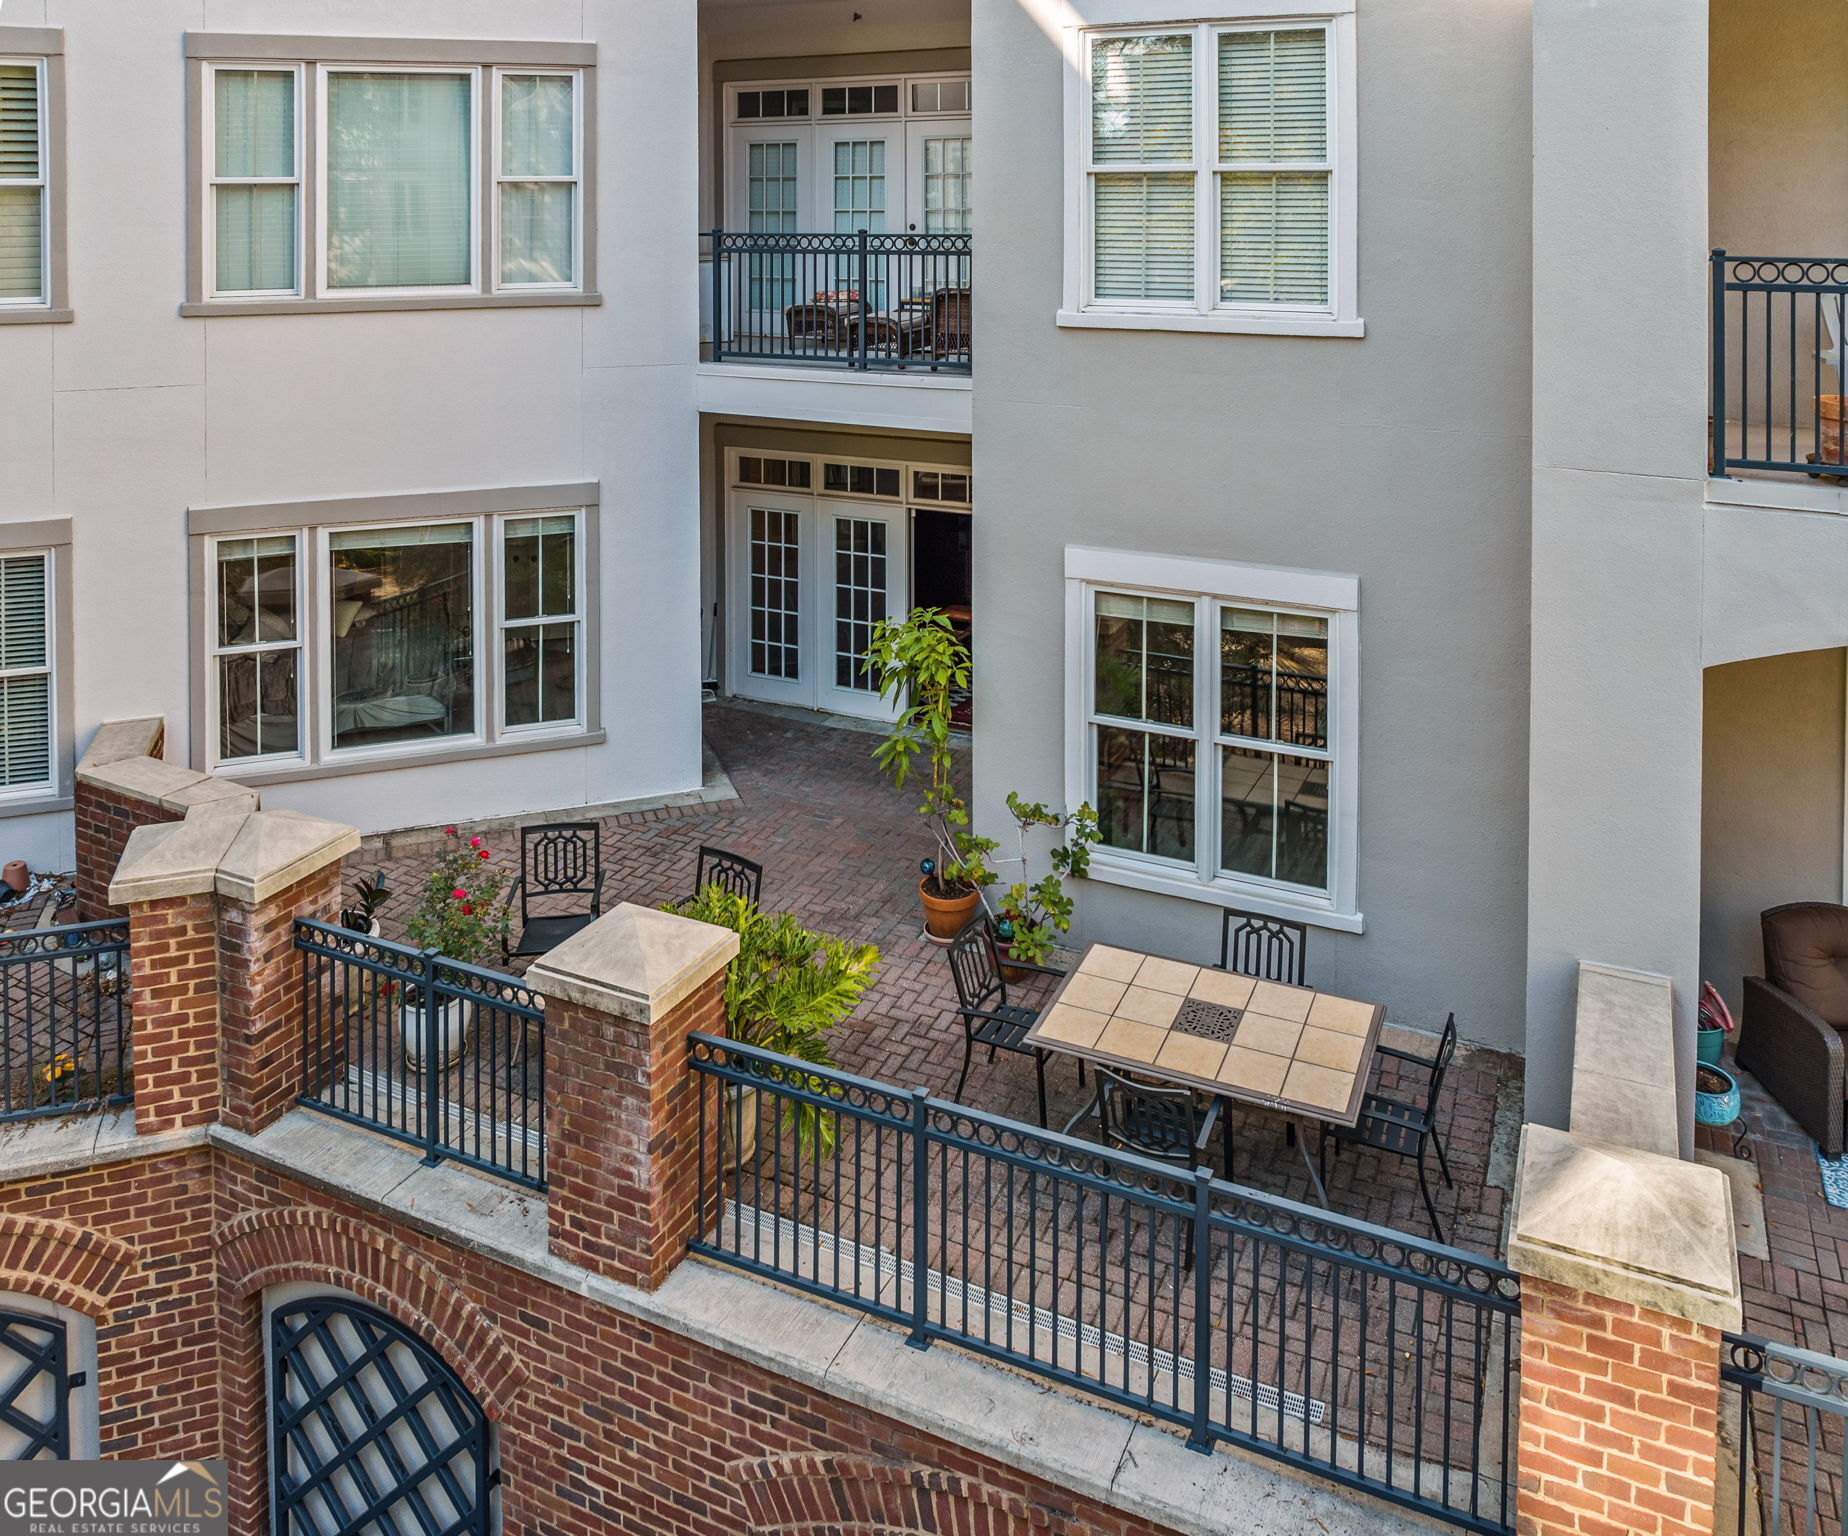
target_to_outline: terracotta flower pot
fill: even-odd
[[[963,895],[947,898],[931,895],[927,887],[933,877],[927,876],[919,881],[919,892],[925,913],[925,937],[932,943],[947,946],[972,918],[980,900],[979,891],[972,890]]]

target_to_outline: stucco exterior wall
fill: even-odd
[[[8,0],[4,23],[62,26],[67,34],[70,325],[0,326],[0,518],[72,518],[77,747],[108,718],[165,714],[171,757],[191,751],[187,507],[600,480],[602,635],[602,709],[609,744],[438,767],[398,768],[268,788],[265,804],[348,819],[368,829],[656,795],[699,784],[697,424],[691,384],[698,308],[687,246],[660,233],[694,227],[696,10],[693,0],[332,0],[310,6],[274,0]],[[595,276],[605,302],[590,308],[183,318],[187,162],[184,33],[191,30],[599,40],[597,195],[604,235]],[[6,856],[69,868],[67,814],[0,821]]]
[[[1838,648],[1738,662],[1706,669],[1704,687],[1701,925],[1700,975],[1716,985],[1736,1013],[1741,1004],[1741,977],[1763,974],[1759,914],[1770,907],[1793,901],[1841,901],[1843,893],[1844,703],[1848,693],[1848,652]]]
[[[975,405],[976,792],[979,818],[992,833],[1006,791],[1056,803],[1064,799],[1064,546],[1093,545],[1357,574],[1360,584],[1359,903],[1365,934],[1311,933],[1308,973],[1315,984],[1387,1002],[1396,1021],[1434,1028],[1454,1009],[1466,1037],[1508,1048],[1522,1043],[1528,550],[1528,20],[1526,8],[1427,0],[1411,6],[1362,2],[1358,14],[1360,303],[1364,340],[1061,330],[1063,66],[1057,41],[1039,23],[1064,8],[1018,0],[976,0],[973,42],[983,260],[975,301],[980,347]],[[1081,890],[1078,931],[1201,961],[1218,955],[1219,908],[1090,882]]]

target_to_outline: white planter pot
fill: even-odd
[[[426,1032],[434,1039],[438,1067],[448,1068],[461,1056],[466,1046],[473,1006],[469,1000],[445,997],[440,1000],[434,1010],[434,1022],[427,1027],[426,1020],[430,1011],[421,1003],[402,1007],[398,1018],[406,1063],[413,1067],[425,1066],[424,1047]]]

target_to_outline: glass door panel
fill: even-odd
[[[826,673],[818,702],[821,708],[840,713],[889,718],[893,710],[880,694],[879,678],[866,667],[863,657],[878,621],[901,614],[908,608],[909,585],[906,573],[908,514],[898,509],[821,500],[816,511],[826,577],[815,589],[825,597],[827,611],[818,648],[826,657]]]
[[[739,492],[734,494],[731,520],[732,592],[730,614],[732,691],[744,696],[799,705],[813,704],[815,688],[809,593],[807,524],[813,507],[803,499]]]

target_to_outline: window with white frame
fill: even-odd
[[[583,70],[498,67],[391,66],[306,61],[277,64],[210,63],[207,69],[205,300],[359,299],[416,296],[571,293],[584,288]],[[485,208],[478,193],[485,164],[494,190]]]
[[[1279,22],[1204,22],[1082,33],[1083,73],[1075,89],[1076,217],[1069,309],[1095,316],[1141,316],[1185,326],[1190,318],[1234,328],[1311,331],[1354,319],[1352,154],[1342,55],[1350,17]]]
[[[581,511],[559,510],[368,527],[310,528],[212,540],[210,688],[214,697],[216,762],[310,763],[581,730],[584,716]]]
[[[54,655],[52,556],[48,551],[0,555],[0,801],[41,796],[54,789],[56,781]]]
[[[1074,582],[1073,691],[1077,708],[1073,789],[1099,813],[1102,864],[1170,888],[1177,883],[1268,898],[1284,906],[1341,912],[1352,905],[1351,771],[1353,610],[1348,579],[1102,551],[1071,551],[1080,572]]]
[[[49,189],[49,147],[47,141],[47,64],[43,59],[0,59],[0,309],[42,307],[49,303],[50,262],[48,205]]]

